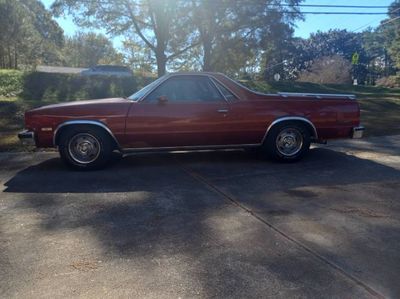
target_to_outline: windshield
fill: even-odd
[[[165,76],[161,77],[151,83],[138,91],[132,95],[127,98],[130,99],[134,101],[137,101],[145,95],[161,81],[165,78],[163,77]]]

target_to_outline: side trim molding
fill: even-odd
[[[261,144],[263,144],[269,132],[273,126],[281,122],[286,121],[293,121],[291,120],[297,121],[301,121],[306,123],[311,126],[311,127],[313,131],[313,135],[312,137],[316,140],[318,140],[318,136],[317,131],[315,126],[311,121],[304,117],[296,116],[285,116],[287,117],[282,117],[275,120],[271,123],[267,129],[265,134],[262,140]]]
[[[212,150],[235,149],[257,147],[261,144],[230,144],[228,145],[206,145],[188,146],[184,146],[162,147],[155,147],[133,148],[124,148],[122,153],[126,154],[140,152],[152,152],[175,151],[191,151]]]
[[[58,126],[54,132],[53,139],[53,146],[55,147],[57,146],[56,142],[57,138],[57,136],[61,128],[71,125],[94,125],[100,127],[106,131],[109,134],[116,144],[119,150],[121,150],[121,147],[118,141],[115,137],[111,130],[103,123],[99,121],[91,120],[70,120],[72,121],[67,121],[62,123]]]

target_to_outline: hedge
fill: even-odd
[[[82,76],[78,74],[65,74],[34,72],[24,73],[20,71],[8,70],[0,70],[0,96],[7,97],[17,96],[24,100],[31,101],[56,102],[61,101],[72,101],[76,100],[127,96],[133,93],[137,90],[137,84],[134,77],[91,76]]]
[[[23,92],[19,95],[25,100],[44,101],[69,101],[87,99],[115,97],[128,96],[137,90],[136,80],[132,77],[91,76],[82,76],[78,74],[59,74],[34,72],[24,75]]]

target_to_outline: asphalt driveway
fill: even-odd
[[[157,154],[132,156],[116,161],[106,170],[94,172],[67,171],[54,153],[0,154],[0,298],[120,297],[143,298],[189,298],[316,297],[364,298],[369,297],[400,297],[400,135],[337,143],[313,149],[307,159],[295,164],[280,164],[255,159],[251,153],[235,152]]]

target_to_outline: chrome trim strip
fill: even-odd
[[[324,97],[339,98],[343,98],[354,99],[357,97],[353,94],[334,94],[316,93],[304,93],[286,92],[279,92],[276,94],[281,95],[284,97],[290,96],[309,97],[315,97],[320,98]]]
[[[229,103],[228,99],[225,96],[217,85],[214,81],[213,79],[214,79],[213,77],[209,76],[208,75],[208,79],[213,85],[217,90],[222,97],[225,101],[227,103]]]
[[[318,138],[318,136],[317,131],[315,126],[311,121],[304,117],[294,116],[285,116],[287,117],[282,117],[275,120],[271,123],[267,129],[265,134],[261,142],[261,144],[263,144],[271,128],[275,125],[281,122],[285,121],[296,120],[305,122],[311,126],[312,127],[314,136],[312,136],[316,141]]]
[[[211,76],[212,80],[211,78],[212,82],[214,80],[220,84],[230,92],[236,97],[239,102],[241,99],[238,95],[229,88],[219,80],[215,77]],[[228,77],[224,75],[225,77],[234,82],[236,82],[232,80]],[[221,75],[223,75],[222,73]]]
[[[259,144],[237,144],[233,145],[231,144],[229,145],[205,145],[189,146],[185,146],[163,147],[154,147],[132,148],[125,148],[121,151],[124,153],[136,152],[157,151],[170,151],[189,150],[187,151],[194,150],[205,150],[226,149],[233,149],[237,148],[238,149],[248,147],[257,147],[261,145]]]
[[[64,122],[57,126],[57,127],[54,132],[53,137],[53,146],[56,147],[56,142],[57,134],[61,128],[62,128],[69,125],[87,125],[87,124],[91,125],[95,125],[100,127],[106,130],[109,135],[110,133],[110,135],[116,143],[117,146],[120,151],[121,147],[118,141],[115,137],[111,130],[103,123],[99,121],[89,120],[71,120],[73,121],[68,121]]]

